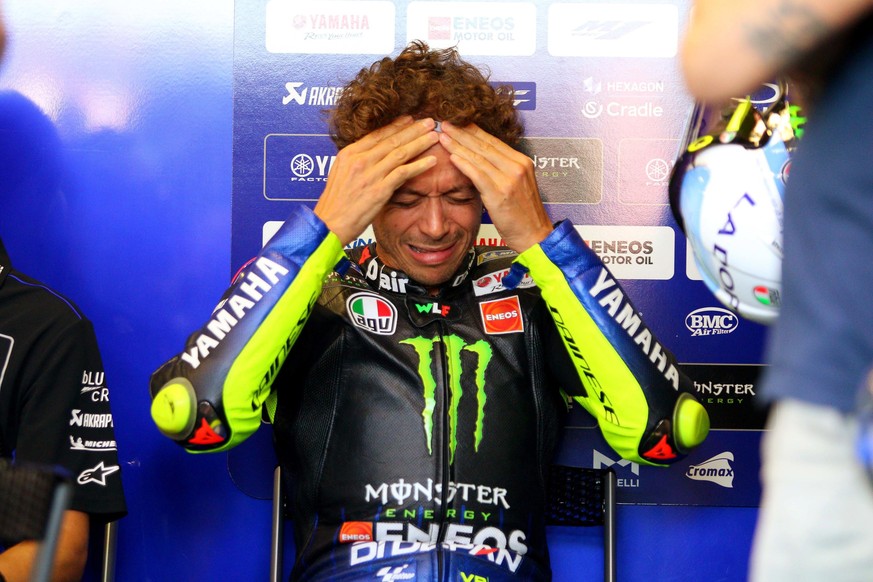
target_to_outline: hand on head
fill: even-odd
[[[432,119],[413,120],[410,116],[401,116],[389,124],[372,132],[356,142],[341,149],[330,171],[325,189],[321,195],[314,211],[339,238],[344,245],[352,241],[367,228],[397,188],[410,179],[424,172],[436,164],[434,156],[417,157],[438,142],[439,134],[433,131],[435,125]]]
[[[483,203],[496,227],[508,246],[520,253],[543,240],[552,230],[552,223],[543,205],[536,180],[533,163],[531,159],[473,124],[462,128],[445,121],[441,126],[440,143],[451,155],[451,162],[472,181],[481,195]]]
[[[470,179],[480,194],[492,220],[509,247],[521,252],[544,239],[552,229],[552,223],[543,206],[531,159],[473,124],[463,128],[441,121],[438,132],[436,122],[429,118],[414,121],[410,116],[401,116],[388,125],[374,131],[339,152],[330,172],[326,186],[314,211],[340,239],[344,245],[352,241],[371,224],[395,191],[408,181],[432,168],[437,162],[434,156],[420,156],[437,143],[451,154],[450,160],[455,167]]]

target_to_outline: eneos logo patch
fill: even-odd
[[[479,304],[484,330],[488,334],[496,335],[496,334],[519,333],[524,331],[522,316],[518,296],[517,296],[482,302]]]
[[[373,524],[370,522],[353,521],[355,522],[344,522],[341,527],[338,541],[341,543],[351,543],[365,541],[373,541]]]
[[[347,298],[346,307],[350,319],[354,325],[372,333],[383,335],[393,335],[396,329],[397,317],[397,311],[392,303],[376,295],[369,293],[356,293]]]

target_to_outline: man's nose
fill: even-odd
[[[419,222],[422,232],[435,239],[440,238],[448,232],[448,219],[443,202],[442,197],[428,197],[424,203],[423,214]]]

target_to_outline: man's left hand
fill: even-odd
[[[552,223],[542,203],[535,176],[533,163],[530,158],[473,124],[462,128],[443,121],[440,143],[451,155],[451,162],[471,180],[481,195],[483,203],[506,245],[518,252],[522,252],[546,238],[553,229]]]

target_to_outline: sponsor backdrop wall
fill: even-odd
[[[675,55],[689,7],[689,0],[620,2],[505,2],[188,0],[122,4],[108,0],[7,0],[2,4],[10,41],[0,73],[0,232],[16,265],[70,295],[94,320],[105,362],[130,513],[120,524],[117,573],[120,580],[266,579],[269,536],[269,431],[264,430],[230,454],[191,456],[158,434],[148,416],[147,378],[208,315],[236,267],[255,253],[296,203],[314,206],[336,151],[326,134],[322,110],[333,105],[339,87],[362,67],[418,38],[438,47],[456,44],[467,59],[490,68],[494,82],[513,85],[528,132],[523,147],[535,162],[542,192],[552,218],[569,218],[612,269],[663,344],[676,353],[710,411],[714,430],[709,440],[682,463],[666,471],[619,461],[582,411],[574,411],[561,454],[563,461],[584,466],[614,466],[619,479],[619,575],[626,580],[743,580],[759,495],[757,447],[765,414],[755,403],[764,329],[721,310],[703,286],[667,204],[666,184],[691,104],[680,78]],[[601,568],[599,531],[555,528],[551,532],[556,580],[597,579]],[[499,244],[499,234],[486,223],[479,238]],[[96,580],[98,539],[94,545],[87,579]]]

